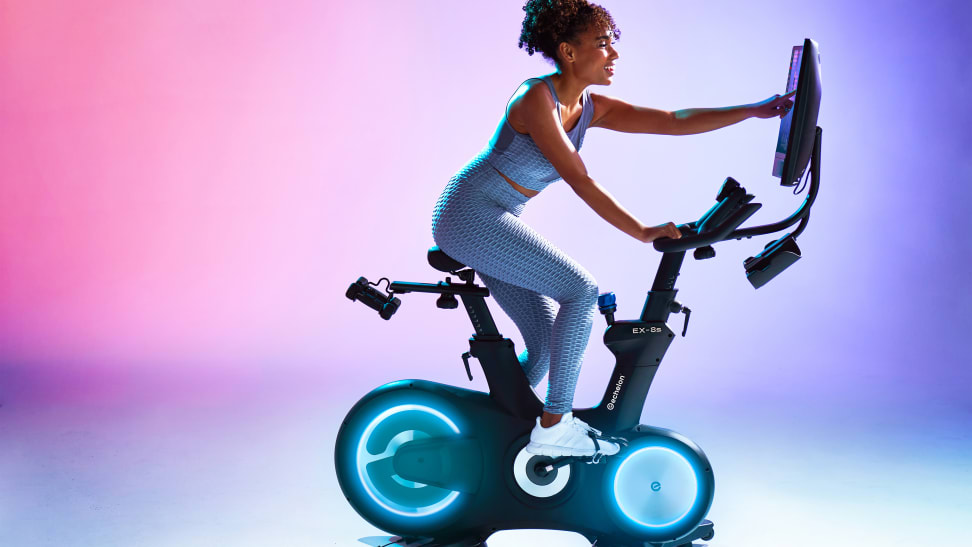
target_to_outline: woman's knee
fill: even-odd
[[[570,302],[575,302],[587,305],[589,304],[593,306],[596,303],[598,295],[598,287],[595,279],[589,274],[585,272],[581,272],[572,279],[569,285],[569,290],[565,292],[562,298],[558,299],[561,305]]]

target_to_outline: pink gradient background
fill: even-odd
[[[390,323],[343,297],[345,287],[358,276],[434,282],[438,274],[425,264],[432,206],[449,176],[486,143],[517,83],[550,67],[516,49],[522,2],[149,2],[104,1],[84,3],[0,2],[0,476],[0,544],[58,544],[58,533],[38,533],[29,523],[75,524],[82,544],[186,544],[186,540],[264,544],[288,537],[290,544],[348,544],[370,530],[335,493],[330,451],[341,416],[363,393],[387,381],[414,376],[486,389],[480,374],[468,385],[459,358],[471,329],[459,312],[437,311],[430,296],[410,295]],[[972,173],[970,123],[969,7],[963,2],[898,3],[879,10],[864,2],[806,3],[620,2],[605,3],[623,30],[615,82],[607,92],[635,103],[668,109],[750,103],[783,91],[790,48],[810,36],[821,46],[824,95],[819,123],[824,129],[823,186],[796,265],[758,292],[745,281],[741,263],[769,240],[723,244],[715,261],[685,261],[678,297],[694,311],[688,338],[674,343],[646,408],[645,421],[685,432],[725,466],[720,480],[745,490],[749,475],[766,468],[742,444],[775,454],[804,471],[832,458],[853,470],[866,459],[897,477],[920,468],[934,476],[915,506],[886,506],[886,519],[917,514],[934,522],[972,509],[970,496],[946,485],[972,477],[972,375],[969,371]],[[582,154],[594,177],[645,222],[689,221],[708,208],[721,180],[732,174],[765,204],[754,221],[767,223],[793,211],[800,201],[769,176],[778,125],[774,120],[750,120],[714,133],[682,138],[589,132]],[[524,219],[583,264],[619,298],[620,318],[637,315],[659,255],[607,225],[561,184],[530,202]],[[611,368],[597,322],[574,405],[596,403]],[[783,471],[764,487],[804,510],[836,515],[833,502]],[[764,545],[727,488],[712,509],[732,516],[738,539]],[[898,482],[874,475],[858,484],[872,502],[900,495]],[[294,498],[303,507],[286,524],[252,516],[285,514]],[[194,510],[223,515],[214,525],[181,518]],[[823,437],[849,447],[846,459],[816,442]],[[278,451],[266,460],[251,452],[253,439]],[[189,491],[206,497],[205,505],[175,506]],[[510,322],[493,306],[504,333],[521,342]],[[160,471],[150,478],[136,470],[158,463]]]

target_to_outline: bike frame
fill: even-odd
[[[617,358],[610,381],[600,404],[592,408],[577,411],[594,426],[613,432],[630,429],[638,425],[648,392],[658,367],[674,336],[666,324],[676,292],[674,285],[686,251],[664,254],[652,288],[647,297],[641,319],[636,321],[616,321],[609,325],[604,337],[605,344]],[[395,282],[388,287],[395,293],[418,292],[447,293],[459,295],[475,330],[470,342],[470,355],[478,359],[485,374],[491,398],[508,413],[531,421],[542,412],[543,404],[531,387],[520,365],[511,340],[500,335],[485,300],[489,290],[471,283],[455,284],[448,280],[438,284]]]
[[[649,389],[662,359],[675,335],[666,324],[677,289],[673,287],[686,251],[664,254],[653,286],[647,297],[641,319],[634,321],[616,321],[607,328],[604,337],[605,344],[616,357],[616,365],[601,401],[596,407],[576,411],[591,424],[606,431],[617,432],[638,426]],[[508,413],[531,421],[542,412],[543,403],[531,387],[519,363],[511,340],[499,334],[485,300],[484,288],[469,284],[441,283],[437,285],[396,282],[389,287],[393,292],[452,292],[459,295],[476,332],[470,339],[470,354],[478,359],[485,374],[491,398]]]

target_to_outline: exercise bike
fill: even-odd
[[[714,205],[699,220],[680,225],[681,239],[657,239],[652,246],[663,254],[639,319],[617,320],[614,294],[601,294],[597,305],[607,324],[603,342],[617,359],[601,402],[592,408],[574,409],[574,415],[608,435],[625,439],[621,452],[611,457],[552,457],[529,454],[525,447],[543,404],[529,384],[517,358],[513,342],[499,333],[487,306],[488,289],[475,283],[475,272],[435,247],[428,251],[429,265],[451,276],[435,284],[389,281],[385,292],[363,277],[351,284],[345,295],[374,309],[387,321],[402,304],[397,296],[409,293],[438,293],[437,307],[454,310],[460,298],[475,331],[462,358],[468,378],[472,381],[471,357],[479,361],[490,391],[486,393],[419,379],[396,381],[374,389],[355,404],[342,422],[335,444],[335,466],[341,490],[358,515],[394,536],[368,538],[371,546],[485,547],[487,538],[501,529],[545,529],[575,531],[598,547],[689,547],[695,539],[706,541],[714,536],[714,523],[705,519],[714,497],[714,474],[706,454],[691,440],[671,430],[639,423],[649,389],[675,333],[667,324],[671,314],[685,314],[682,336],[686,335],[691,311],[676,300],[676,281],[688,249],[699,260],[715,257],[714,243],[779,232],[799,222],[798,229],[774,241],[744,263],[749,281],[758,289],[801,257],[795,240],[805,229],[819,186],[821,129],[811,124],[810,172],[809,192],[797,212],[777,223],[742,229],[741,225],[762,206],[731,176],[721,186]],[[816,123],[816,109],[802,123]],[[815,99],[819,104],[819,77]]]

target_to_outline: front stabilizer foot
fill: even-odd
[[[706,547],[705,543],[692,543],[696,540],[707,541],[714,537],[714,526],[712,521],[705,519],[693,532],[676,540],[659,542],[629,541],[614,539],[605,539],[603,540],[595,538],[592,547]]]
[[[457,541],[439,542],[433,538],[421,537],[377,536],[360,538],[359,541],[372,547],[487,547],[486,542],[479,539],[466,539]]]

